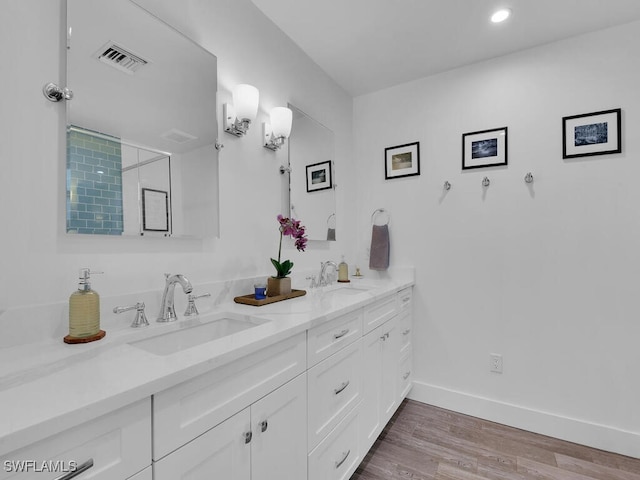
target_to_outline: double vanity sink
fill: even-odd
[[[64,456],[94,464],[95,478],[121,478],[131,480],[161,480],[181,478],[192,456],[215,451],[217,442],[233,442],[234,454],[214,457],[223,462],[240,459],[239,465],[254,471],[277,471],[277,464],[284,464],[282,442],[273,440],[281,434],[289,439],[284,454],[294,452],[296,478],[316,480],[325,467],[350,475],[411,385],[411,275],[395,280],[368,280],[309,289],[306,295],[258,307],[233,303],[229,287],[221,285],[225,298],[213,289],[212,301],[201,300],[200,314],[165,323],[151,320],[146,328],[130,328],[128,315],[101,319],[108,336],[98,342],[70,346],[54,339],[10,352],[17,357],[0,371],[0,460]],[[376,401],[390,394],[390,408]],[[209,460],[198,458],[197,465],[209,465]],[[228,478],[254,478],[232,473]],[[212,471],[227,471],[217,465]]]

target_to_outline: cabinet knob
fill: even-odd
[[[251,442],[252,438],[252,432],[250,431],[244,433],[245,444],[247,444]]]
[[[261,422],[260,421],[259,425],[261,429],[261,432],[265,432],[267,430],[268,426],[268,422],[269,421],[265,420]]]

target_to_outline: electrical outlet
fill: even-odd
[[[491,353],[490,356],[490,371],[496,373],[503,373],[503,358],[501,354],[497,354]]]

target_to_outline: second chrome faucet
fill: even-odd
[[[175,311],[174,302],[175,287],[178,282],[181,285],[184,293],[189,294],[194,290],[189,280],[181,274],[172,274],[166,273],[165,276],[166,280],[159,314],[157,320],[159,322],[168,322],[175,321],[177,318]]]

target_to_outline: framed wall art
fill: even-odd
[[[618,153],[621,153],[621,108],[604,111],[563,117],[563,159]]]
[[[508,127],[502,127],[502,128],[466,133],[462,135],[462,170],[499,166],[506,166],[508,163]]]
[[[313,192],[332,188],[331,160],[306,166],[306,186],[307,192]]]
[[[419,142],[416,142],[408,144],[385,148],[385,179],[404,177],[416,175],[420,175],[420,165]]]
[[[168,192],[160,190],[146,188],[142,188],[142,230],[152,232],[165,232],[169,233],[169,213]]]

